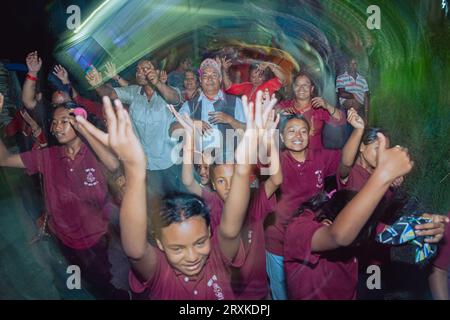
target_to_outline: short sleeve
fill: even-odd
[[[35,174],[39,172],[43,173],[44,169],[44,166],[46,162],[46,156],[48,153],[50,149],[46,148],[48,149],[43,149],[41,150],[37,149],[26,152],[20,154],[21,159],[25,166],[27,174],[31,175]]]
[[[127,104],[131,104],[132,101],[139,89],[139,86],[131,85],[131,86],[116,88],[114,88],[115,91],[119,99],[123,103]]]
[[[317,264],[321,254],[312,252],[312,238],[317,230],[325,226],[309,217],[300,217],[288,227],[285,238],[285,258],[299,260],[313,265]]]
[[[368,92],[369,90],[369,88],[366,80],[364,78],[364,83],[363,90],[364,92]]]
[[[155,269],[153,276],[145,281],[142,281],[138,279],[138,278],[132,269],[129,271],[128,278],[130,287],[132,291],[136,293],[140,293],[144,292],[147,288],[151,289],[155,282],[160,276],[161,274],[161,270],[163,269],[162,265],[164,262],[165,257],[164,256],[158,249],[154,248],[158,260],[156,264]]]
[[[336,90],[339,89],[345,89],[344,80],[343,76],[341,75],[337,77],[336,84]]]

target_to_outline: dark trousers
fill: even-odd
[[[116,288],[112,283],[113,276],[112,271],[112,266],[109,255],[110,247],[110,241],[115,241],[108,235],[104,235],[95,245],[89,248],[81,250],[70,248],[59,242],[59,245],[62,253],[71,265],[77,265],[80,269],[82,284],[87,283],[89,287],[89,291],[95,296],[100,299],[117,300],[129,300],[130,298],[129,292],[126,290]],[[129,263],[125,263],[120,267],[127,269],[123,272],[128,273],[129,267]]]

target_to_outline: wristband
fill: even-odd
[[[37,81],[38,79],[38,78],[33,76],[28,73],[27,72],[26,79],[28,79],[32,81]]]

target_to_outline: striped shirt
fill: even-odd
[[[336,84],[336,90],[343,89],[347,92],[355,94],[357,100],[360,104],[364,104],[364,99],[365,93],[369,91],[367,82],[364,77],[357,73],[356,80],[350,75],[346,71],[345,73],[337,77]],[[341,106],[345,102],[346,98],[340,98]]]

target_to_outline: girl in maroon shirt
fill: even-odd
[[[287,228],[285,240],[285,266],[289,299],[350,299],[355,298],[356,293],[358,262],[354,252],[341,250],[350,246],[362,235],[361,231],[371,218],[378,204],[393,181],[397,178],[410,172],[413,166],[406,149],[399,147],[386,149],[386,139],[380,132],[378,136],[379,142],[377,161],[377,167],[363,188],[356,194],[349,195],[347,191],[336,194],[328,205],[321,210],[321,205],[300,212],[300,216],[294,219]],[[442,222],[437,222],[416,227],[416,232],[420,235],[437,235],[432,239],[427,239],[426,242],[438,242],[442,237],[444,226]],[[424,231],[418,229],[433,229]]]
[[[228,196],[226,200],[220,224],[212,238],[209,226],[209,212],[202,200],[192,195],[183,195],[168,197],[155,208],[155,215],[152,225],[153,235],[156,241],[156,247],[147,243],[147,211],[145,179],[146,161],[142,147],[133,131],[130,119],[119,100],[115,100],[115,113],[108,98],[104,98],[105,108],[108,121],[108,135],[91,126],[84,119],[76,117],[78,121],[88,129],[106,146],[111,147],[124,163],[127,185],[121,208],[120,218],[122,242],[123,247],[131,262],[133,271],[130,275],[130,284],[134,290],[141,291],[148,287],[151,299],[233,299],[234,295],[230,284],[231,270],[238,270],[243,263],[245,258],[242,248],[242,231],[250,194],[249,181],[251,166],[248,162],[252,153],[257,152],[258,139],[257,128],[262,128],[262,105],[256,105],[256,118],[253,111],[253,104],[243,103],[248,119],[243,141],[236,149],[236,157],[241,160],[235,168]]]

